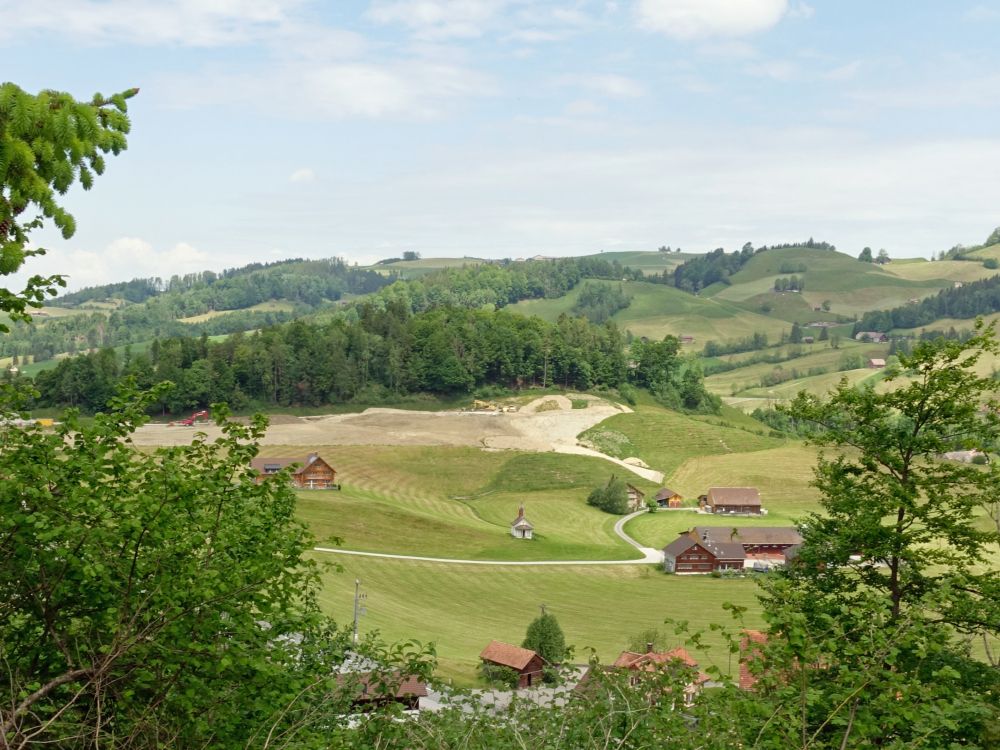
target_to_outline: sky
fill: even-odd
[[[35,238],[50,254],[25,266],[28,271],[68,273],[71,287],[298,257],[340,257],[363,264],[411,250],[430,256],[523,257],[679,247],[692,252],[801,240],[813,236],[854,255],[867,245],[896,257],[928,256],[956,245],[981,243],[1000,220],[1000,0],[331,0],[0,0],[0,76],[31,92],[57,88],[84,99],[137,86],[128,151],[113,159],[89,193],[75,187],[64,199],[79,227],[70,241],[43,230]]]

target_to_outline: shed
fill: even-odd
[[[659,507],[675,508],[680,507],[682,500],[681,495],[669,488],[663,487],[655,494],[655,499]]]
[[[882,358],[870,358],[868,361],[868,368],[879,369],[886,367],[886,360]]]
[[[517,688],[524,688],[541,683],[543,668],[546,662],[537,652],[493,639],[483,650],[480,655],[480,659],[486,663],[511,669],[518,674]]]

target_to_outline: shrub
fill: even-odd
[[[612,514],[623,515],[629,512],[627,488],[623,481],[613,475],[606,486],[595,488],[587,498],[587,503],[604,511]]]

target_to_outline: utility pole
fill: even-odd
[[[358,642],[358,633],[359,617],[366,614],[366,608],[362,606],[363,601],[367,599],[367,594],[360,591],[360,579],[356,579],[355,584],[353,624],[353,630],[352,643],[356,646]]]

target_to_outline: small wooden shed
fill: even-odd
[[[655,496],[656,501],[658,506],[662,508],[676,508],[681,506],[682,498],[680,494],[666,487],[662,487]]]
[[[517,688],[525,688],[541,684],[545,660],[537,652],[493,639],[483,650],[480,655],[480,659],[486,663],[511,669],[518,673]]]

